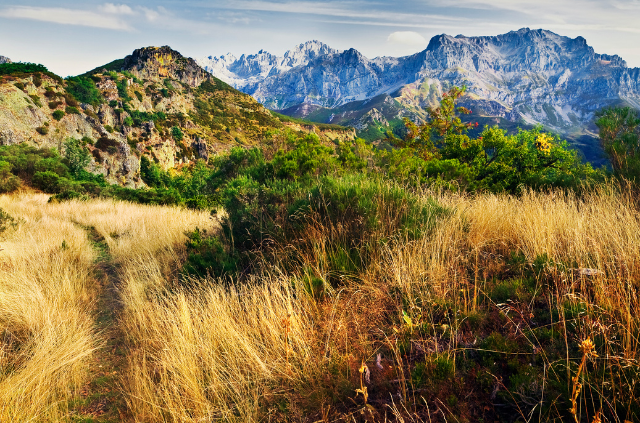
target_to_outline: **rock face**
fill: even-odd
[[[11,59],[8,59],[10,58],[4,56],[0,56],[0,64],[8,63],[12,63]]]
[[[217,57],[211,56],[197,60],[198,64],[214,76],[241,90],[248,85],[258,83],[271,76],[279,75],[296,67],[306,65],[314,58],[339,53],[322,42],[314,40],[299,45],[287,52],[281,58],[263,50],[253,55],[242,55],[239,59],[230,54]]]
[[[436,104],[442,92],[452,85],[467,86],[468,92],[465,102],[489,116],[501,117],[509,121],[531,124],[541,123],[551,129],[564,134],[572,133],[593,134],[593,112],[611,104],[625,103],[640,109],[640,68],[629,69],[619,56],[595,53],[582,36],[572,39],[549,31],[524,29],[496,36],[473,37],[441,35],[433,37],[425,50],[410,56],[395,58],[387,57],[368,59],[354,49],[338,52],[327,47],[289,69],[268,66],[263,60],[264,68],[260,73],[233,73],[233,83],[271,109],[288,109],[304,103],[325,108],[347,107],[351,103],[371,99],[384,94],[390,95],[406,109],[419,115],[422,107]],[[218,60],[218,70],[208,68],[224,77],[239,61]],[[247,57],[267,57],[263,51],[262,55]]]
[[[148,47],[135,50],[131,55],[125,57],[122,69],[130,72],[140,79],[159,80],[167,78],[180,81],[192,87],[197,87],[204,81],[210,78],[210,75],[201,68],[193,59],[184,57],[178,52],[165,45],[164,47]]]

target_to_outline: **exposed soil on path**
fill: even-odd
[[[119,386],[119,374],[126,366],[126,360],[124,334],[118,324],[118,319],[122,306],[117,289],[118,281],[117,266],[113,263],[106,240],[92,227],[82,226],[86,231],[98,254],[95,265],[94,277],[98,294],[95,309],[96,327],[99,335],[103,340],[103,344],[99,350],[94,353],[94,365],[91,370],[90,382],[84,386],[81,392],[81,399],[75,408],[75,421],[84,423],[97,422],[125,422],[133,420],[127,411],[127,406]]]

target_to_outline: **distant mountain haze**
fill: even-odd
[[[526,125],[542,124],[549,129],[574,139],[595,136],[594,113],[605,106],[624,103],[640,109],[640,68],[627,68],[626,62],[616,55],[597,54],[583,37],[568,38],[546,30],[524,28],[501,35],[477,37],[440,35],[433,37],[424,51],[405,57],[383,57],[368,59],[354,49],[337,51],[318,41],[301,44],[280,58],[263,51],[255,55],[211,57],[198,60],[199,64],[215,76],[252,96],[267,107],[300,117],[317,118],[326,123],[348,124],[365,129],[368,125],[360,119],[366,114],[366,121],[396,120],[403,116],[424,117],[424,107],[436,104],[442,92],[452,85],[468,87],[464,103],[482,116],[498,118],[502,121]],[[386,103],[389,114],[366,107],[369,101],[376,98]],[[346,110],[362,110],[362,113],[348,114],[356,120],[346,121],[340,117]],[[597,143],[593,139],[589,148],[593,151]],[[336,113],[330,113],[325,109],[335,109]]]

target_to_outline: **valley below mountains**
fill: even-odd
[[[288,115],[323,123],[332,123],[355,127],[360,135],[370,140],[378,138],[389,128],[401,134],[403,117],[419,120],[426,118],[425,107],[436,105],[442,93],[452,86],[467,86],[467,93],[462,104],[475,112],[468,118],[483,124],[496,124],[514,131],[518,128],[541,124],[547,129],[558,133],[582,150],[587,159],[598,164],[602,159],[594,123],[594,112],[608,106],[625,104],[640,109],[640,69],[628,67],[623,59],[617,55],[597,54],[582,36],[572,39],[549,31],[524,29],[495,36],[473,37],[442,35],[434,36],[425,50],[410,56],[367,58],[354,49],[338,51],[318,41],[301,44],[279,57],[264,51],[254,55],[210,57],[199,59],[198,63],[213,75],[252,96],[266,107]]]

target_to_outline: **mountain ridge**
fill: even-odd
[[[640,109],[640,68],[629,68],[621,56],[596,53],[583,37],[570,38],[547,30],[524,28],[495,36],[470,37],[442,34],[432,37],[426,49],[409,56],[367,58],[355,49],[318,55],[299,65],[285,71],[233,82],[239,89],[253,97],[268,108],[283,111],[304,104],[333,109],[387,94],[400,104],[404,115],[413,115],[420,119],[426,118],[424,107],[435,106],[443,92],[452,85],[467,86],[466,103],[484,111],[487,117],[502,117],[515,124],[530,125],[540,124],[567,137],[591,137],[594,146],[596,130],[593,121],[595,111],[611,105],[627,104]],[[358,127],[362,122],[356,120],[340,123]],[[385,116],[387,121],[403,117],[397,114]]]

